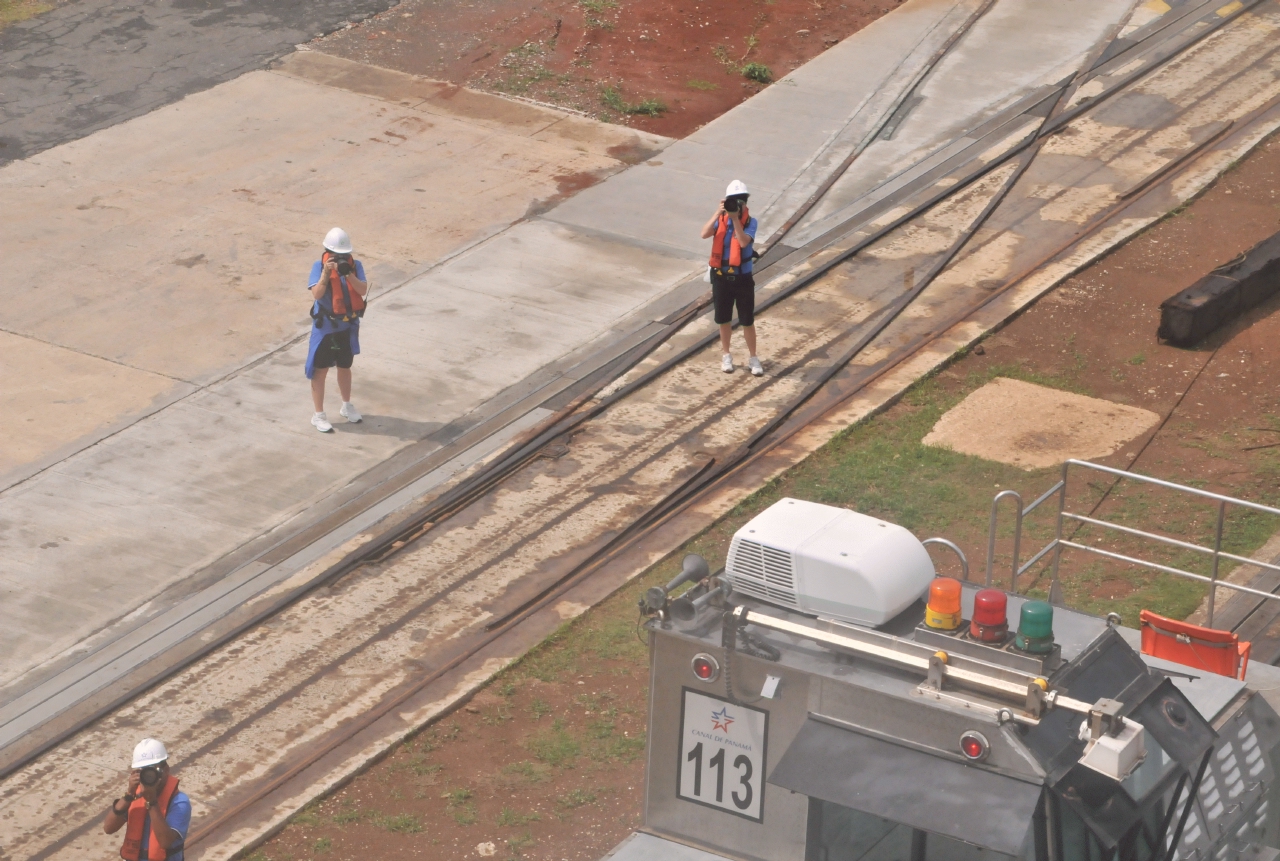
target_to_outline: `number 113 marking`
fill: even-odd
[[[743,792],[741,796],[736,788],[731,795],[734,805],[741,810],[750,809],[753,798],[753,792],[750,782],[754,770],[750,758],[744,754],[740,754],[734,760],[733,767],[739,771],[739,779]],[[716,780],[715,801],[722,804],[723,800],[725,761],[725,748],[719,748],[716,754],[708,760],[708,766],[716,770]],[[694,763],[694,781],[693,796],[701,796],[703,743],[699,742],[687,755],[687,760]]]

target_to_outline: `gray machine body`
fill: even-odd
[[[1141,839],[1106,848],[1067,802],[1091,791],[1069,748],[1080,718],[1051,727],[1053,713],[1030,729],[921,684],[921,674],[845,652],[806,637],[748,624],[750,648],[723,646],[725,609],[736,605],[803,625],[822,626],[810,616],[733,595],[730,601],[710,603],[688,622],[662,617],[650,620],[651,674],[643,828],[611,853],[613,861],[740,859],[744,861],[877,861],[945,858],[949,861],[1015,858],[1055,861],[1120,857],[1164,858],[1179,820],[1183,821],[1174,857],[1181,859],[1280,858],[1280,809],[1275,790],[1280,721],[1271,701],[1280,689],[1280,670],[1267,666],[1251,667],[1247,683],[1137,656],[1137,632],[1111,628],[1101,619],[1057,607],[1055,630],[1063,664],[1049,678],[1073,696],[1090,699],[1109,684],[1107,661],[1141,675],[1156,669],[1142,685],[1191,707],[1213,740],[1209,754],[1196,749],[1191,766],[1207,763],[1190,807],[1179,779],[1177,738],[1159,744],[1149,731],[1147,759],[1124,781],[1124,798],[1139,798],[1152,834],[1164,818],[1163,847],[1143,846]],[[919,605],[886,627],[887,632],[910,641],[923,608]],[[980,763],[961,755],[960,739],[976,731],[988,746]],[[1105,832],[1118,800],[1094,807],[1086,820]],[[720,670],[707,681],[691,668],[698,655],[712,657]],[[1021,599],[1010,595],[1010,617],[1016,619]],[[1054,752],[1053,732],[1063,735],[1064,751]],[[731,740],[744,729],[757,735],[747,742]],[[965,587],[966,619],[976,590]]]

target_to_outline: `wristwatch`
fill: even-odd
[[[145,801],[145,807],[148,812],[154,807],[153,802],[149,801]]]

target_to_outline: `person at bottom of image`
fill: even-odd
[[[178,790],[178,779],[170,773],[167,751],[163,743],[155,739],[147,738],[135,745],[125,794],[113,800],[103,824],[105,834],[114,834],[124,826],[125,833],[120,855],[127,861],[184,861],[184,844],[191,820],[191,806],[189,798]]]
[[[336,226],[325,235],[321,259],[313,264],[307,285],[313,297],[311,314],[314,324],[311,330],[305,373],[310,382],[315,411],[310,423],[320,432],[329,433],[334,430],[324,410],[325,386],[329,368],[335,367],[342,404],[339,412],[348,422],[357,423],[363,419],[351,401],[353,357],[359,353],[359,325],[364,312],[368,284],[362,262],[354,258],[351,240],[347,232]]]
[[[754,242],[758,221],[750,216],[747,204],[749,193],[747,186],[739,180],[732,180],[717,211],[703,227],[700,238],[713,240],[709,262],[715,321],[719,328],[722,356],[721,369],[732,374],[734,366],[730,350],[733,312],[735,305],[749,356],[747,364],[753,376],[763,376],[763,367],[757,355],[756,331],[754,325],[755,286],[753,276]]]

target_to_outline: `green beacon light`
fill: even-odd
[[[1051,652],[1054,646],[1053,633],[1053,607],[1044,601],[1028,601],[1022,605],[1015,643],[1016,649],[1035,654],[1045,654]]]

